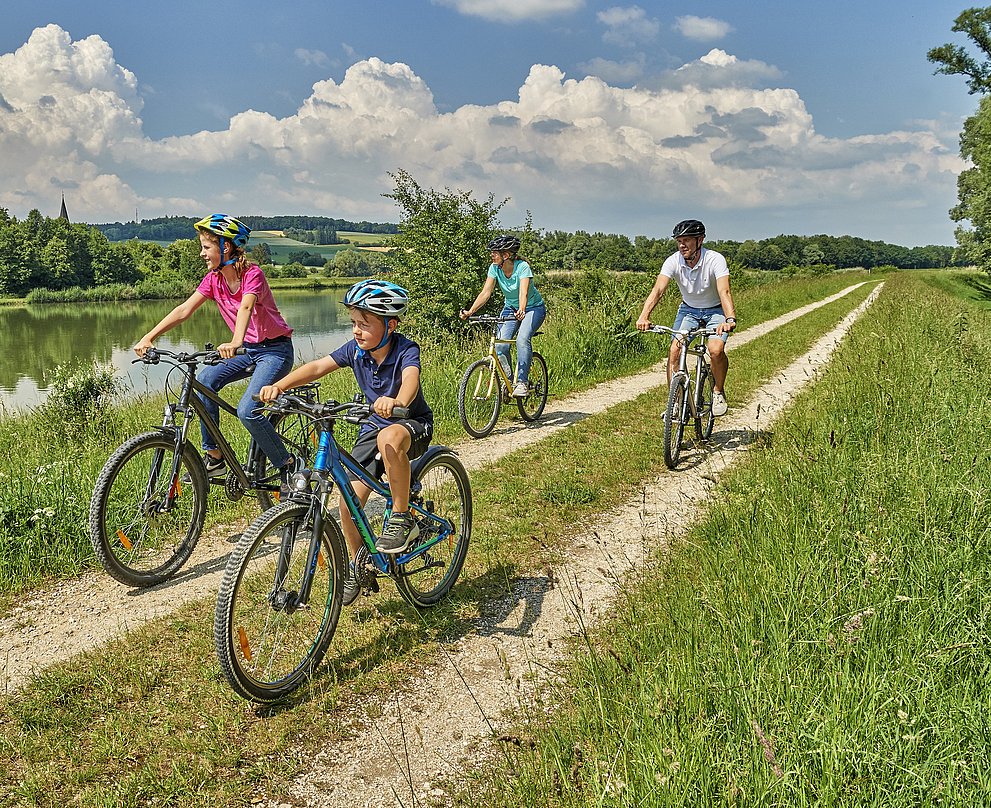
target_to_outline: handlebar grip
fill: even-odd
[[[406,407],[395,406],[392,411],[392,418],[408,419],[411,414],[411,409]]]

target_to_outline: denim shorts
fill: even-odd
[[[698,308],[682,303],[678,309],[673,327],[674,331],[689,330],[699,327],[714,327],[725,322],[726,319],[721,305],[710,307]],[[710,339],[719,339],[725,343],[728,339],[729,333],[713,335]]]

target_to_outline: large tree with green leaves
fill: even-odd
[[[478,201],[467,191],[446,189],[442,191],[424,188],[406,171],[398,170],[392,177],[396,189],[385,197],[394,199],[400,210],[400,233],[394,237],[389,259],[393,269],[392,279],[409,290],[411,296],[410,323],[418,332],[453,331],[458,321],[458,312],[471,303],[483,284],[489,263],[486,245],[498,226],[497,213],[507,200],[497,204],[492,193],[483,201]]]
[[[959,227],[956,234],[959,245],[971,259],[991,274],[991,102],[987,94],[991,92],[991,7],[966,9],[957,17],[952,28],[954,32],[965,34],[986,58],[982,61],[971,55],[963,46],[947,44],[931,49],[927,54],[929,61],[939,65],[935,72],[939,74],[966,76],[969,93],[979,93],[983,95],[976,114],[967,119],[960,137],[961,156],[970,161],[972,165],[958,176],[958,204],[950,210],[950,218],[956,222],[969,221],[974,230]]]

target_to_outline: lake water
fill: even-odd
[[[27,409],[44,402],[51,372],[59,364],[98,362],[112,365],[134,393],[162,391],[168,366],[133,365],[132,345],[176,305],[177,301],[136,301],[123,303],[48,304],[20,307],[0,307],[0,414]],[[315,291],[276,290],[276,299],[282,313],[294,332],[293,338],[297,364],[325,355],[352,336],[346,309],[339,304],[345,289]],[[214,303],[208,300],[189,320],[158,339],[155,346],[173,350],[201,350],[206,342],[221,344],[231,336]]]

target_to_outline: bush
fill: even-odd
[[[110,411],[108,406],[123,387],[112,366],[95,363],[76,365],[59,365],[51,372],[47,400],[38,409],[45,426],[53,433],[67,439],[79,440],[84,433],[104,426]]]

